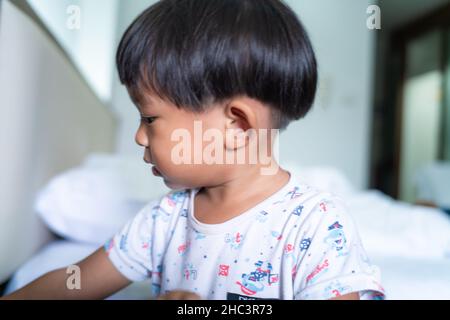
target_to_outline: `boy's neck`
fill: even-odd
[[[278,191],[289,182],[290,174],[285,170],[279,167],[276,173],[272,175],[262,175],[259,166],[248,167],[238,171],[229,179],[221,185],[206,187],[201,188],[194,199],[195,217],[202,222],[213,224],[221,223],[239,215],[261,202]]]

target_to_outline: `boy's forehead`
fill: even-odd
[[[155,106],[155,98],[149,93],[144,90],[140,90],[132,91],[129,90],[129,94],[133,101],[135,105],[138,109],[145,109],[150,108]]]

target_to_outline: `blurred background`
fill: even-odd
[[[310,35],[319,62],[319,87],[315,105],[306,118],[291,124],[280,137],[280,162],[293,170],[297,170],[312,183],[342,195],[348,202],[369,252],[384,271],[388,299],[450,299],[450,66],[450,0],[341,0],[285,0],[300,18]],[[143,150],[133,142],[140,116],[119,81],[114,63],[115,50],[124,31],[136,16],[155,1],[145,0],[0,0],[0,200],[0,281],[2,290],[15,290],[50,268],[75,262],[96,248],[147,201],[167,190],[142,161]],[[142,298],[148,293],[144,285],[115,296],[121,298]]]

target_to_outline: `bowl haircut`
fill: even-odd
[[[295,13],[280,0],[161,0],[143,11],[126,30],[119,44],[116,57],[116,62],[120,80],[127,88],[134,103],[138,104],[142,102],[143,92],[151,92],[181,108],[202,112],[214,103],[218,103],[240,95],[245,95],[269,106],[272,111],[272,128],[285,129],[290,122],[304,117],[313,104],[317,85],[317,64],[314,52],[307,33]]]

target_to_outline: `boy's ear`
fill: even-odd
[[[224,110],[225,114],[225,129],[226,129],[224,142],[226,149],[231,150],[238,149],[247,146],[250,138],[249,134],[257,127],[257,119],[254,108],[251,105],[240,99],[234,99],[227,103]]]

